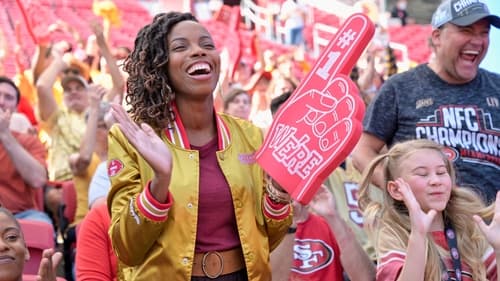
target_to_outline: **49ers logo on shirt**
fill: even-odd
[[[448,158],[451,162],[455,162],[459,157],[460,154],[459,154],[457,150],[451,147],[444,147],[442,150],[443,152]]]
[[[322,240],[314,239],[301,239],[295,240],[294,249],[294,256],[293,265],[291,270],[297,273],[304,274],[309,274],[315,272],[324,268],[330,265],[334,259],[334,252],[332,248]]]
[[[108,176],[111,177],[115,176],[116,175],[122,170],[124,166],[122,162],[120,160],[116,159],[113,159],[109,161],[108,166]]]

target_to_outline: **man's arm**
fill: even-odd
[[[375,266],[357,240],[355,235],[344,220],[335,212],[330,216],[325,217],[329,224],[335,236],[339,246],[341,254],[340,255],[340,259],[344,270],[352,281],[364,281],[375,280]]]
[[[0,142],[4,147],[14,165],[14,166],[25,182],[31,186],[36,188],[40,188],[44,186],[47,180],[47,173],[43,164],[41,163],[22,146],[12,134],[9,129],[9,125],[11,116],[11,112],[0,110]]]
[[[88,91],[90,98],[90,104],[88,112],[88,118],[85,132],[80,144],[79,152],[72,155],[69,160],[73,175],[83,175],[86,171],[91,162],[93,153],[94,153],[96,145],[96,137],[98,126],[100,111],[100,104],[103,97],[107,91],[104,87],[95,84],[91,84]]]
[[[37,91],[38,97],[38,103],[39,115],[42,121],[47,121],[53,113],[58,110],[58,106],[56,101],[53,95],[52,89],[57,77],[61,71],[67,67],[67,63],[63,61],[62,56],[57,50],[52,50],[53,58],[50,64],[41,74],[36,84]]]
[[[355,148],[352,153],[352,158],[354,167],[361,173],[362,173],[372,160],[377,157],[385,145],[384,141],[373,135],[365,132],[363,132],[361,137]],[[383,187],[383,174],[381,168],[378,166],[372,178],[372,183],[379,187]]]
[[[288,280],[290,274],[293,261],[293,250],[295,238],[295,233],[288,233],[277,247],[271,252],[270,256],[270,260],[272,272],[272,281],[281,281]]]
[[[341,218],[336,209],[335,201],[332,193],[324,186],[322,186],[311,202],[310,205],[313,211],[324,218],[327,221],[340,249],[340,260],[343,268],[350,280],[357,281],[368,281],[375,280],[376,271],[375,266],[356,238],[355,234],[343,219]]]
[[[109,74],[112,80],[112,88],[107,95],[106,100],[111,102],[122,103],[123,95],[125,87],[125,83],[123,75],[122,75],[114,57],[113,56],[110,50],[108,43],[104,34],[102,26],[96,22],[91,22],[91,28],[94,33],[96,37],[96,42],[99,49],[100,53],[105,60],[108,67]]]

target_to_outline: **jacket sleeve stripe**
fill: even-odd
[[[288,204],[274,203],[266,194],[265,196],[265,200],[263,201],[264,209],[264,213],[268,218],[279,220],[284,219],[289,215],[290,211],[290,204]]]
[[[173,198],[171,193],[169,192],[167,196],[167,203],[162,203],[158,202],[152,195],[150,191],[150,181],[141,193],[137,198],[137,204],[138,208],[143,215],[147,218],[151,219],[153,221],[162,221],[166,220],[169,210],[173,203]]]

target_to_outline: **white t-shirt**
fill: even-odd
[[[98,165],[92,178],[89,187],[88,196],[88,200],[89,208],[97,199],[102,197],[106,197],[110,189],[111,183],[107,171],[107,161],[103,161]]]
[[[292,0],[288,0],[282,3],[280,14],[285,17],[285,27],[288,28],[295,28],[302,27],[305,25],[304,20],[304,16],[306,12],[306,10],[304,6],[295,2]]]

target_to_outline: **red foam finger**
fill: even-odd
[[[363,14],[356,14],[348,18],[318,59],[311,71],[277,113],[263,144],[256,155],[257,161],[270,176],[289,192],[294,199],[304,204],[308,203],[326,178],[349,154],[360,137],[362,130],[361,121],[365,110],[364,103],[359,96],[356,85],[347,76],[374,34],[374,27],[370,20]]]

